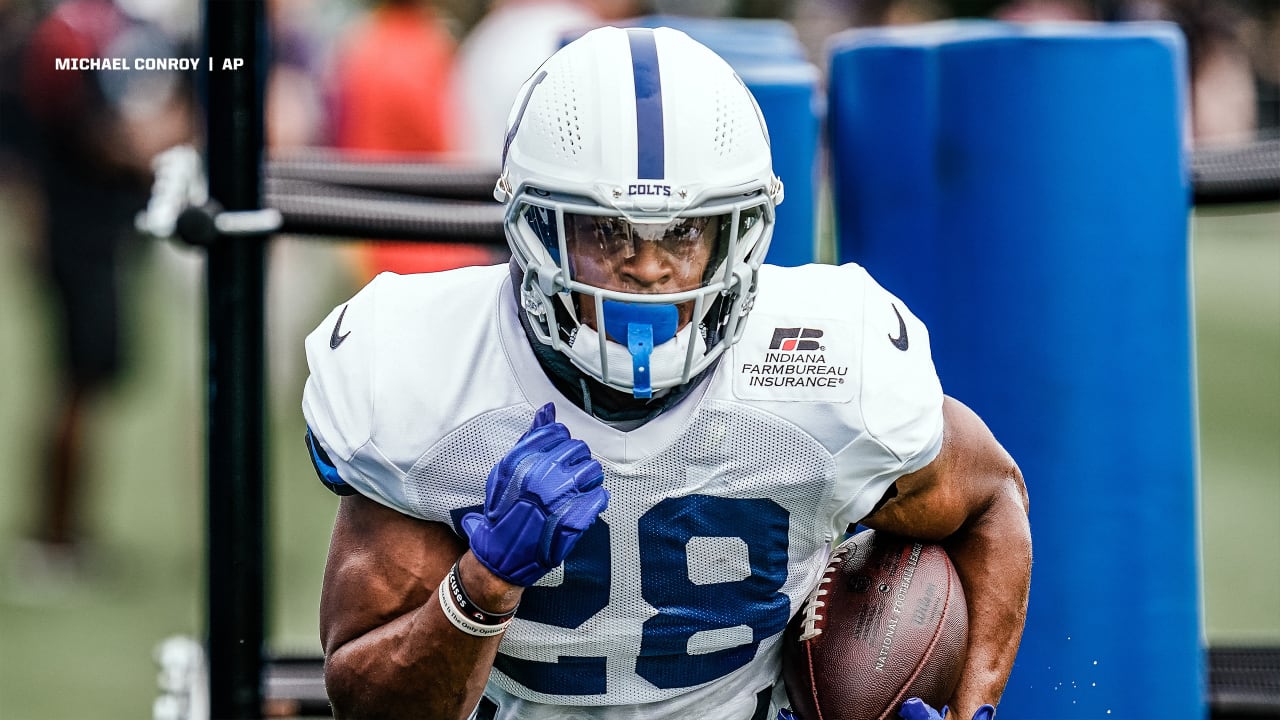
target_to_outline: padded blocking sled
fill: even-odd
[[[850,31],[830,43],[829,121],[840,259],[862,264],[927,322],[944,390],[977,410],[1018,462],[1029,486],[1035,558],[1027,631],[1000,710],[1002,715],[1048,720],[1090,717],[1205,717],[1205,663],[1200,608],[1194,405],[1187,223],[1190,192],[1184,143],[1185,47],[1178,29],[1166,24],[1017,26],[983,21],[958,21],[909,28]]]

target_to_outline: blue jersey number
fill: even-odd
[[[642,596],[659,613],[644,623],[636,673],[662,689],[688,687],[714,680],[742,667],[754,657],[760,642],[784,629],[790,615],[790,600],[780,591],[786,579],[789,513],[772,499],[747,499],[693,495],[663,499],[640,518],[638,530]],[[517,616],[564,628],[576,628],[608,604],[611,573],[611,558],[607,524],[598,520],[566,560],[563,584],[553,587],[533,587],[526,591]],[[499,653],[494,666],[516,681],[540,693],[566,695],[602,694],[606,691],[605,657],[562,656],[556,663],[523,660]],[[750,574],[743,579],[699,584],[689,577],[689,541],[697,537],[740,539],[745,545]],[[728,632],[745,639],[737,646],[712,652],[690,654],[690,641],[698,632]]]

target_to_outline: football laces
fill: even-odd
[[[827,585],[833,580],[834,574],[850,550],[852,546],[841,544],[832,554],[821,579],[817,585],[807,598],[804,606],[802,623],[803,631],[799,637],[798,641],[806,641],[822,634],[822,630],[817,623],[825,617],[820,612],[826,603],[822,598],[828,594]]]

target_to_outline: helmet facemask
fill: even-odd
[[[644,399],[654,392],[685,384],[702,372],[742,334],[742,322],[754,296],[754,278],[766,252],[773,223],[773,207],[763,190],[708,203],[675,216],[642,216],[530,189],[512,200],[507,217],[507,233],[525,277],[520,298],[538,340],[567,355],[580,370],[603,384]],[[644,262],[643,270],[631,265]]]

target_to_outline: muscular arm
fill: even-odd
[[[939,455],[927,466],[895,481],[896,494],[861,522],[868,527],[922,539],[941,541],[949,552],[967,594],[970,636],[968,656],[956,691],[950,702],[954,717],[967,720],[982,703],[997,703],[1010,673],[1021,638],[1026,612],[1031,570],[1031,539],[1027,515],[1028,499],[1020,471],[980,418],[964,405],[949,397],[944,400],[944,439]]]
[[[462,581],[477,605],[499,614],[517,605],[523,588],[504,583],[478,563],[465,545],[447,526],[411,518],[358,495],[343,497],[335,524],[324,577],[320,613],[320,628],[325,657],[325,683],[336,717],[383,718],[466,718],[479,701],[502,635],[482,639],[459,631],[448,621],[439,605],[437,587],[456,560]]]

